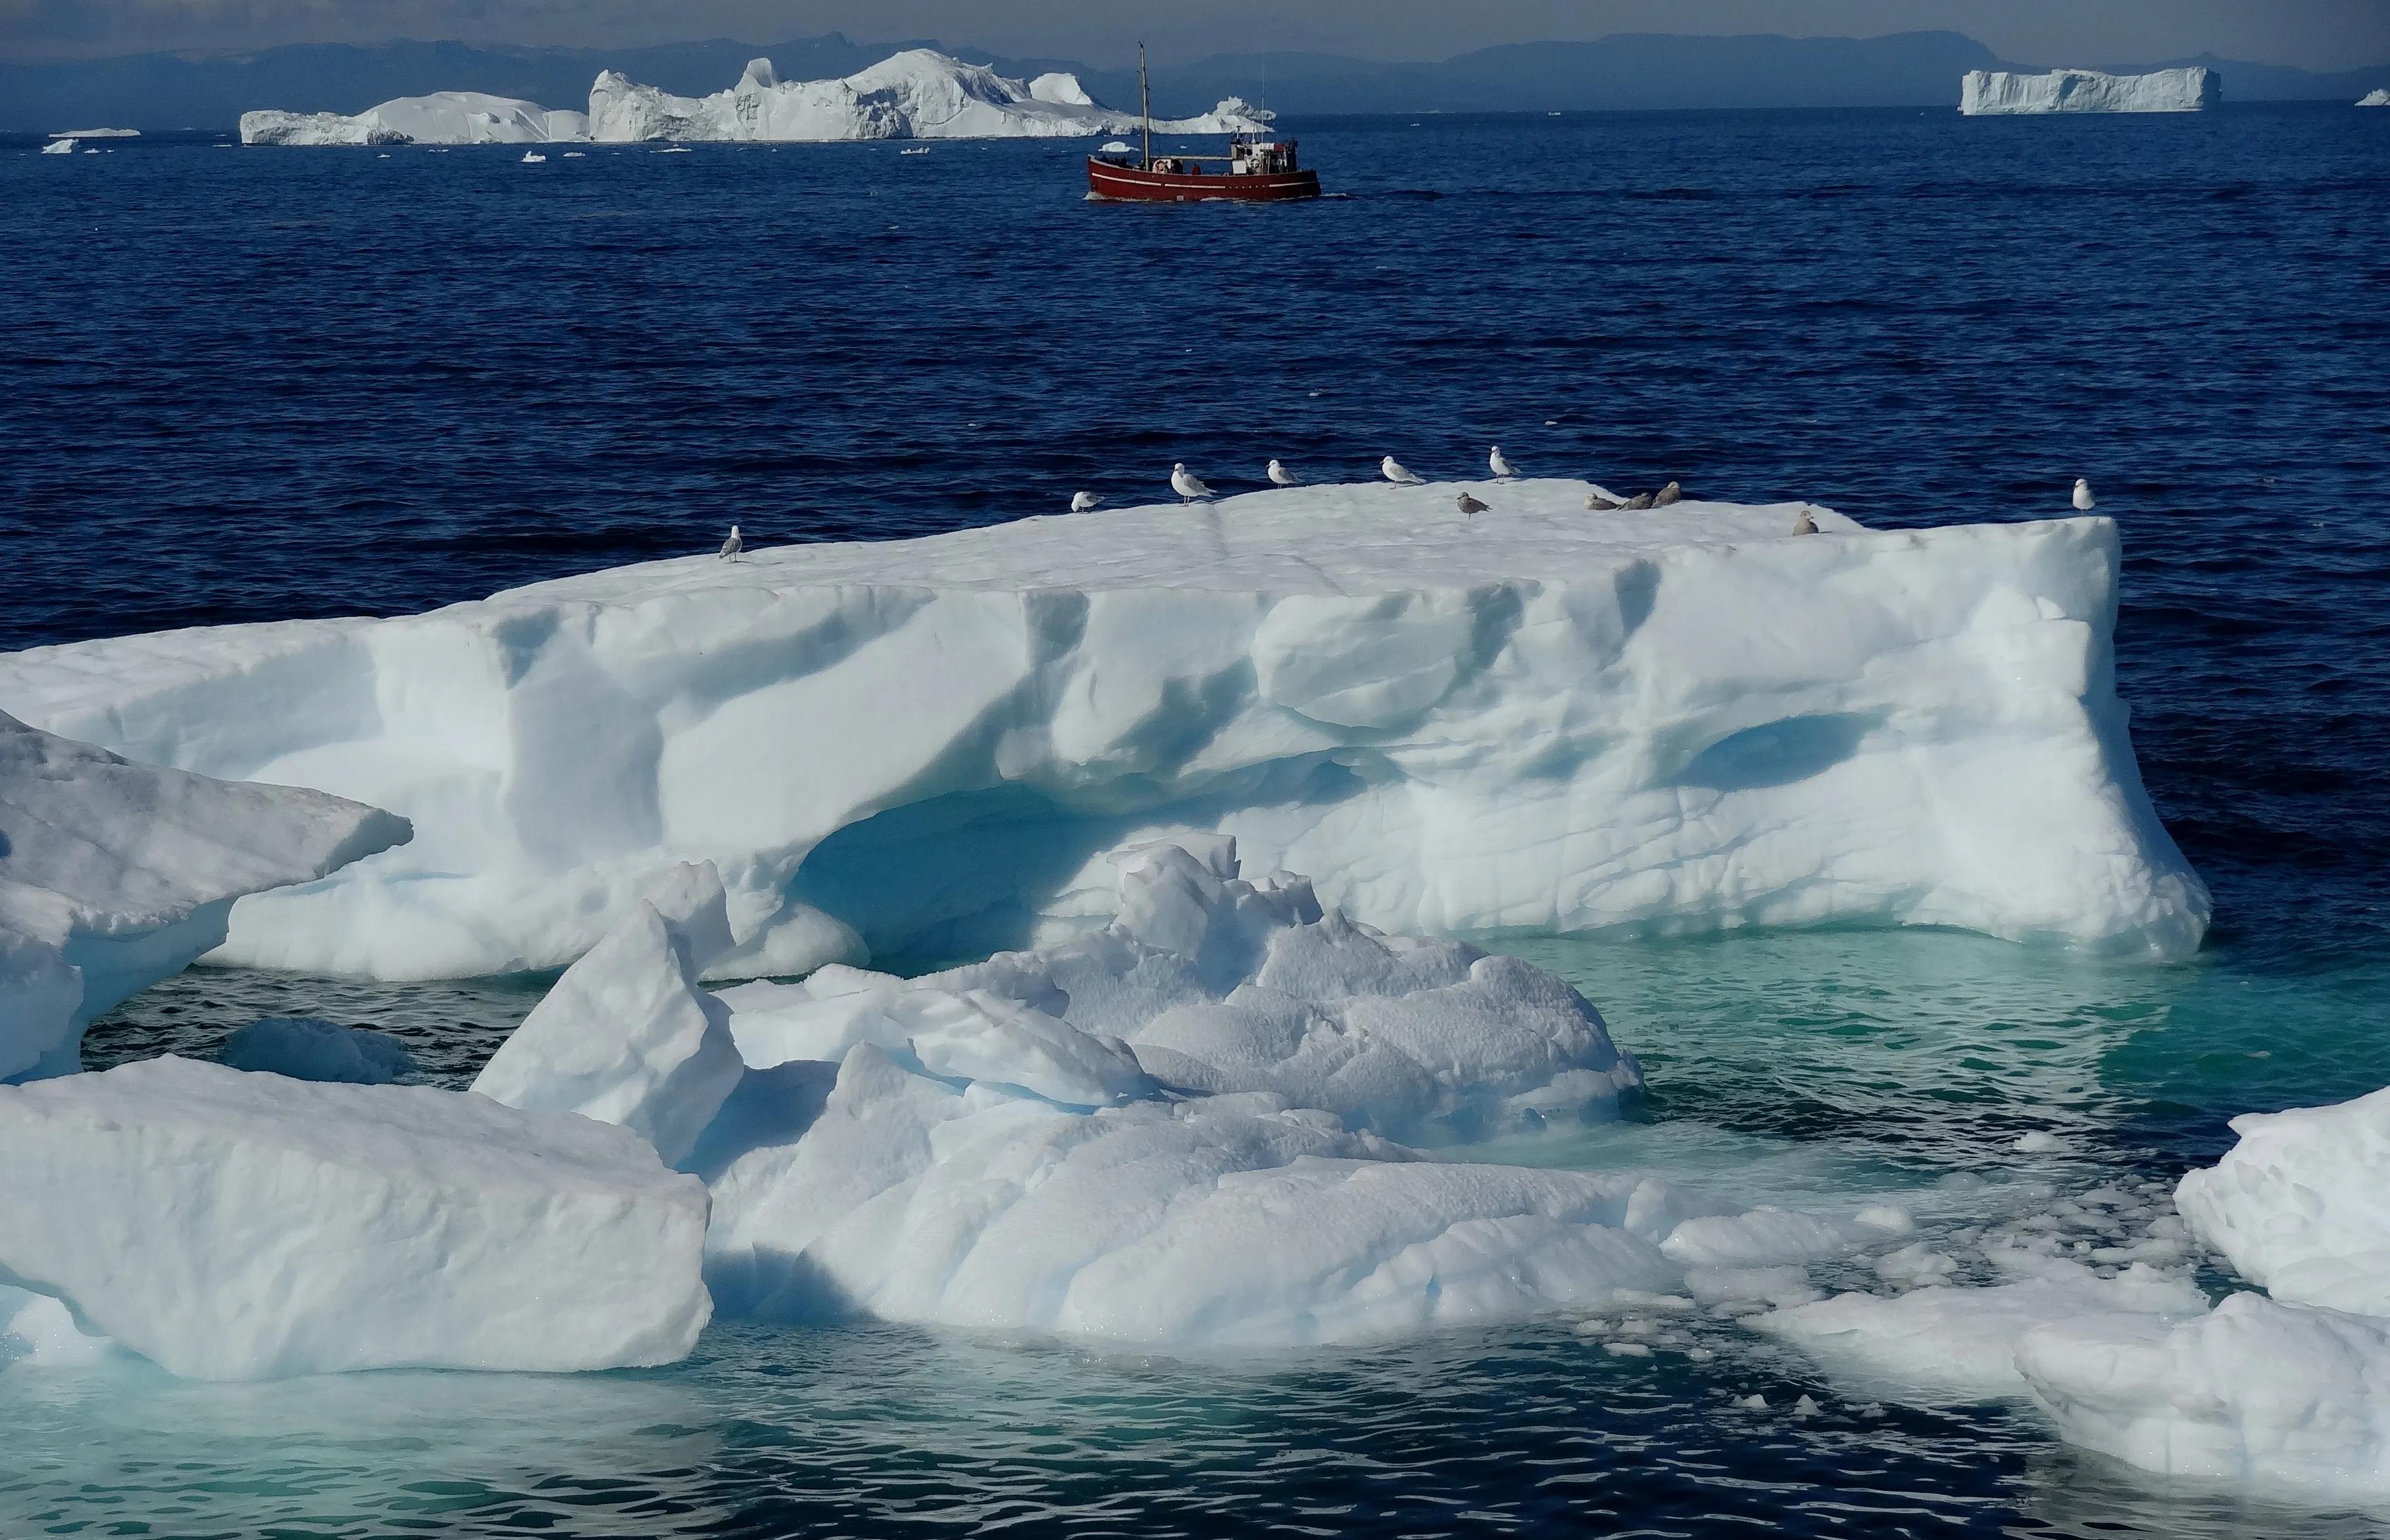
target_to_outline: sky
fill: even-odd
[[[1138,39],[1182,57],[1297,48],[1389,59],[1439,59],[1493,44],[1598,38],[1617,32],[1863,36],[1914,30],[1962,31],[2012,61],[2047,65],[2143,63],[2201,54],[2332,71],[2390,63],[2390,0],[1214,0],[1164,5],[1137,0],[0,0],[0,58],[27,60],[167,50],[242,51],[287,44],[439,39],[598,48],[726,37],[765,44],[838,31],[859,42],[930,38],[998,53],[1118,65],[1132,58]]]

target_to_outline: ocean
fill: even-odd
[[[517,148],[236,150],[213,135],[148,138],[66,158],[0,140],[0,648],[220,622],[414,610],[572,571],[712,548],[734,520],[754,545],[914,534],[1059,511],[1081,487],[1122,503],[1163,498],[1173,460],[1240,492],[1274,455],[1317,479],[1362,479],[1387,452],[1431,478],[1478,473],[1494,442],[1525,470],[1741,499],[1813,498],[1878,528],[2061,516],[2079,474],[2124,532],[2118,669],[2144,780],[2217,903],[2206,949],[2180,965],[2101,961],[1946,932],[1833,930],[1646,943],[1542,937],[1499,943],[1575,982],[1651,1073],[1628,1121],[1501,1158],[1661,1170],[1797,1204],[1899,1198],[1934,1238],[2046,1212],[2094,1187],[2153,1196],[2228,1147],[2230,1114],[2333,1100],[2390,1084],[2390,533],[2389,112],[2240,105],[2191,117],[1962,120],[1946,109],[1344,119],[1288,124],[1335,196],[1300,207],[1089,205],[1074,143],[605,148],[527,166]],[[576,1377],[382,1374],[238,1387],[173,1382],[135,1363],[75,1376],[0,1373],[0,1534],[736,1535],[868,1533],[2249,1535],[2390,1534],[2390,1515],[2151,1478],[2060,1444],[2030,1407],[1903,1408],[1731,1322],[1702,1317],[1650,1359],[1614,1355],[1563,1323],[1225,1366],[870,1325],[803,1331],[726,1322],[675,1369]],[[430,1079],[461,1085],[548,982],[536,977],[405,986],[199,969],[135,999],[90,1033],[91,1064],[213,1046],[247,1020],[293,1012],[379,1025],[409,1039]]]

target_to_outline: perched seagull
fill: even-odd
[[[1617,509],[1623,506],[1619,500],[1610,497],[1600,491],[1589,488],[1586,494],[1584,505],[1588,511],[1605,511]]]
[[[1642,493],[1635,495],[1620,506],[1624,510],[1638,511],[1652,508],[1655,503],[1655,494],[1651,493]]]
[[[1183,463],[1175,463],[1170,479],[1173,489],[1181,498],[1183,504],[1213,495],[1212,489],[1188,470]]]
[[[1793,527],[1794,534],[1814,534],[1819,533],[1819,529],[1810,509],[1805,508]]]
[[[1456,506],[1465,518],[1471,518],[1475,513],[1486,510],[1487,506],[1465,491],[1458,494],[1456,498]]]
[[[2086,479],[2078,478],[2075,484],[2072,496],[2072,505],[2077,511],[2088,511],[2096,507],[2096,501]]]
[[[717,553],[718,559],[736,560],[743,551],[744,545],[739,527],[734,523]]]
[[[1073,513],[1083,513],[1094,510],[1103,500],[1098,495],[1086,491],[1077,491],[1072,497],[1070,508]]]
[[[1672,506],[1682,499],[1683,494],[1678,482],[1672,481],[1653,495],[1651,507],[1656,507]]]
[[[1489,456],[1489,465],[1497,480],[1507,481],[1515,479],[1518,473],[1507,459],[1499,446],[1492,446]]]
[[[1381,459],[1381,472],[1387,481],[1401,485],[1416,485],[1424,484],[1421,479],[1403,467],[1390,455]]]
[[[1273,485],[1280,487],[1291,487],[1301,485],[1300,480],[1283,466],[1279,460],[1274,458],[1268,461],[1266,468],[1267,479]]]

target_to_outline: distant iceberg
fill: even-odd
[[[238,123],[243,145],[328,146],[524,144],[586,140],[590,126],[584,113],[546,109],[533,102],[472,92],[439,92],[428,96],[396,98],[350,117],[330,112],[301,113],[269,109],[244,112]]]
[[[2222,79],[2213,71],[2200,66],[2127,76],[2111,75],[2090,71],[2064,69],[2038,74],[1974,71],[1964,75],[1960,110],[1963,115],[2009,115],[2070,112],[2149,112],[2196,111],[2220,103]]]
[[[132,129],[101,127],[79,130],[60,131],[51,135],[54,139],[125,138],[139,137],[139,131]]]
[[[1074,76],[1054,71],[1026,83],[930,50],[914,48],[843,79],[781,83],[768,59],[752,60],[735,87],[702,97],[675,96],[608,70],[592,85],[588,114],[590,137],[606,144],[664,140],[762,142],[839,141],[906,138],[1075,137],[1126,133],[1139,125],[1137,115],[1098,106]],[[1267,115],[1231,97],[1199,118],[1156,122],[1156,130],[1178,134],[1263,132]]]
[[[42,147],[40,153],[55,155],[71,155],[75,151],[76,142],[73,138],[60,138]]]
[[[2377,88],[2359,99],[2355,105],[2361,107],[2390,107],[2390,88]]]

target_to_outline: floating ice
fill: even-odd
[[[2355,105],[2361,107],[2390,107],[2390,88],[2377,88],[2360,98]]]
[[[1893,1207],[1870,1208],[1848,1222],[1766,1205],[1743,1213],[1688,1219],[1669,1237],[1663,1249],[1671,1259],[1690,1267],[1763,1269],[1825,1258],[1870,1243],[1908,1233],[1915,1226],[1905,1211]]]
[[[752,60],[734,88],[700,98],[675,96],[611,71],[599,73],[590,92],[589,134],[599,142],[623,143],[654,140],[839,141],[899,138],[1056,137],[1126,133],[1139,126],[1138,115],[1097,106],[1073,76],[1050,72],[1026,83],[927,49],[912,48],[842,80],[780,83],[767,58]],[[1184,134],[1262,132],[1267,116],[1232,97],[1201,117],[1154,122],[1156,131]]]
[[[276,785],[240,785],[131,762],[94,747],[43,733],[0,713],[0,1080],[77,1071],[84,1026],[137,991],[177,971],[223,941],[234,899],[264,889],[308,880],[409,839],[405,820],[334,796]]]
[[[1232,833],[1253,868],[1320,872],[1321,899],[1379,930],[1682,932],[1754,924],[1921,923],[2175,956],[2198,945],[2209,902],[2142,794],[2112,674],[2117,534],[2102,518],[1874,533],[1821,511],[1821,535],[1790,535],[1797,505],[1678,504],[1662,513],[1587,513],[1583,481],[1475,482],[1490,510],[1464,523],[1451,484],[1315,486],[893,540],[699,556],[569,578],[409,618],[284,622],[89,642],[0,656],[0,709],[129,753],[210,773],[315,786],[417,816],[417,842],[302,891],[243,901],[220,961],[398,979],[485,974],[571,963],[675,861],[716,861],[740,946],[710,971],[785,976],[877,952],[940,958],[1048,943],[1108,920],[1116,904],[1111,852],[1189,830]]]
[[[77,1367],[98,1362],[108,1356],[113,1345],[106,1338],[87,1334],[78,1328],[66,1305],[54,1297],[0,1286],[0,1367],[31,1363],[45,1367]]]
[[[2240,1141],[2214,1168],[2191,1172],[2179,1183],[2176,1197],[2182,1217],[2245,1277],[2281,1300],[2390,1316],[2390,1088],[2334,1106],[2238,1116],[2229,1123]]]
[[[367,1084],[389,1084],[413,1072],[413,1058],[399,1039],[377,1031],[304,1018],[264,1019],[239,1029],[228,1038],[219,1058],[229,1067],[251,1072],[267,1072],[312,1082]]]
[[[2038,74],[1972,71],[1963,77],[1960,111],[1966,115],[1998,115],[2070,112],[2148,112],[2201,110],[2221,101],[2221,77],[2204,67],[2187,67],[2121,77],[2085,70],[2062,69]]]
[[[546,109],[533,102],[474,92],[450,91],[389,100],[353,116],[328,112],[303,113],[269,109],[244,111],[238,125],[243,145],[329,146],[524,144],[586,140],[590,135],[589,121],[582,112]]]
[[[2067,1441],[2162,1474],[2294,1486],[2306,1494],[2346,1495],[2390,1494],[2390,1325],[2369,1317],[2281,1303],[2244,1291],[2188,1322],[2148,1316],[2103,1316],[2046,1325],[2024,1334],[2015,1352],[2018,1372]]]
[[[49,155],[71,155],[76,149],[76,140],[71,136],[57,139],[42,147],[39,153]]]
[[[566,973],[496,1052],[474,1082],[473,1090],[507,1106],[581,1115],[629,1127],[649,1141],[667,1163],[680,1163],[744,1073],[725,1004],[697,987],[701,969],[732,945],[723,887],[716,868],[710,863],[677,867]]]
[[[0,1281],[63,1298],[78,1322],[184,1377],[234,1380],[394,1366],[563,1371],[663,1364],[685,1356],[711,1313],[699,1268],[709,1204],[699,1182],[666,1171],[642,1139],[584,1117],[519,1111],[474,1096],[421,1087],[315,1084],[172,1057],[0,1090],[0,1138],[8,1177],[0,1187]]]

